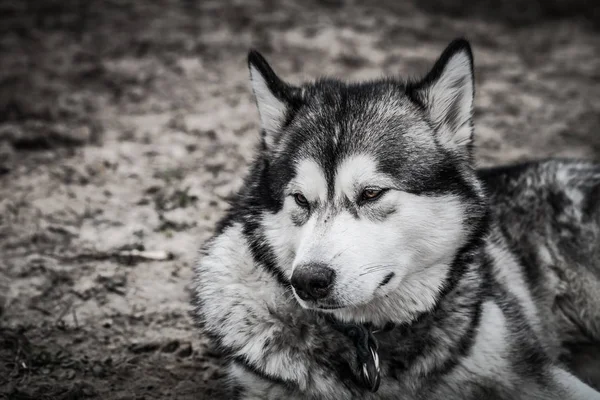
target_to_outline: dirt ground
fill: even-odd
[[[240,183],[258,136],[258,118],[247,83],[246,54],[250,46],[262,50],[277,71],[294,83],[326,74],[353,80],[389,75],[421,75],[451,39],[466,34],[474,46],[477,79],[476,126],[479,164],[486,165],[528,158],[562,156],[600,159],[600,45],[598,9],[589,2],[525,2],[487,1],[472,10],[468,1],[292,1],[259,0],[239,1],[129,0],[0,1],[0,399],[224,399],[220,354],[209,348],[190,318],[189,284],[197,251],[226,207],[225,198]]]

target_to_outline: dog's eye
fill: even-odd
[[[362,201],[362,202],[373,201],[377,199],[384,193],[384,189],[377,189],[370,188],[363,190],[360,200]]]
[[[298,205],[304,208],[307,208],[309,205],[309,203],[305,196],[300,193],[297,193],[293,195],[294,199]]]

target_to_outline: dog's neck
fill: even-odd
[[[484,284],[486,260],[484,247],[480,245],[466,249],[463,253],[459,253],[452,264],[440,265],[409,277],[402,286],[403,290],[396,294],[385,297],[385,301],[372,304],[371,309],[360,309],[350,313],[328,317],[329,321],[335,329],[350,339],[355,348],[357,363],[360,367],[355,373],[358,381],[364,388],[373,392],[377,390],[382,379],[380,363],[388,363],[391,359],[394,364],[403,363],[410,365],[411,361],[425,354],[451,354],[464,346],[465,340],[471,340],[480,317],[482,300],[485,296]],[[424,362],[421,366],[421,372],[431,371],[444,367],[434,363]],[[444,344],[433,339],[435,330],[448,331]],[[385,332],[384,341],[380,341],[378,335]],[[425,279],[431,284],[422,284]],[[417,299],[427,299],[422,301],[414,301]],[[445,362],[449,359],[441,357]]]

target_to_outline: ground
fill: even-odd
[[[0,399],[224,399],[221,358],[195,328],[190,315],[190,281],[197,250],[226,208],[225,197],[240,184],[258,137],[258,116],[250,93],[245,57],[251,46],[263,51],[279,74],[293,82],[328,74],[351,80],[391,75],[415,76],[423,73],[452,38],[466,35],[473,43],[476,66],[476,128],[477,160],[480,165],[554,156],[600,159],[600,48],[598,8],[590,2],[533,1],[516,3],[487,1],[471,10],[469,1],[380,1],[370,2],[267,0],[239,1],[130,0],[0,1],[0,295]]]

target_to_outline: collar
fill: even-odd
[[[381,372],[378,351],[378,342],[375,336],[376,333],[390,331],[396,327],[394,323],[388,322],[383,328],[375,329],[371,323],[364,324],[342,323],[333,319],[332,326],[353,341],[356,348],[357,360],[360,370],[358,380],[364,388],[374,393],[378,390],[381,380]]]

